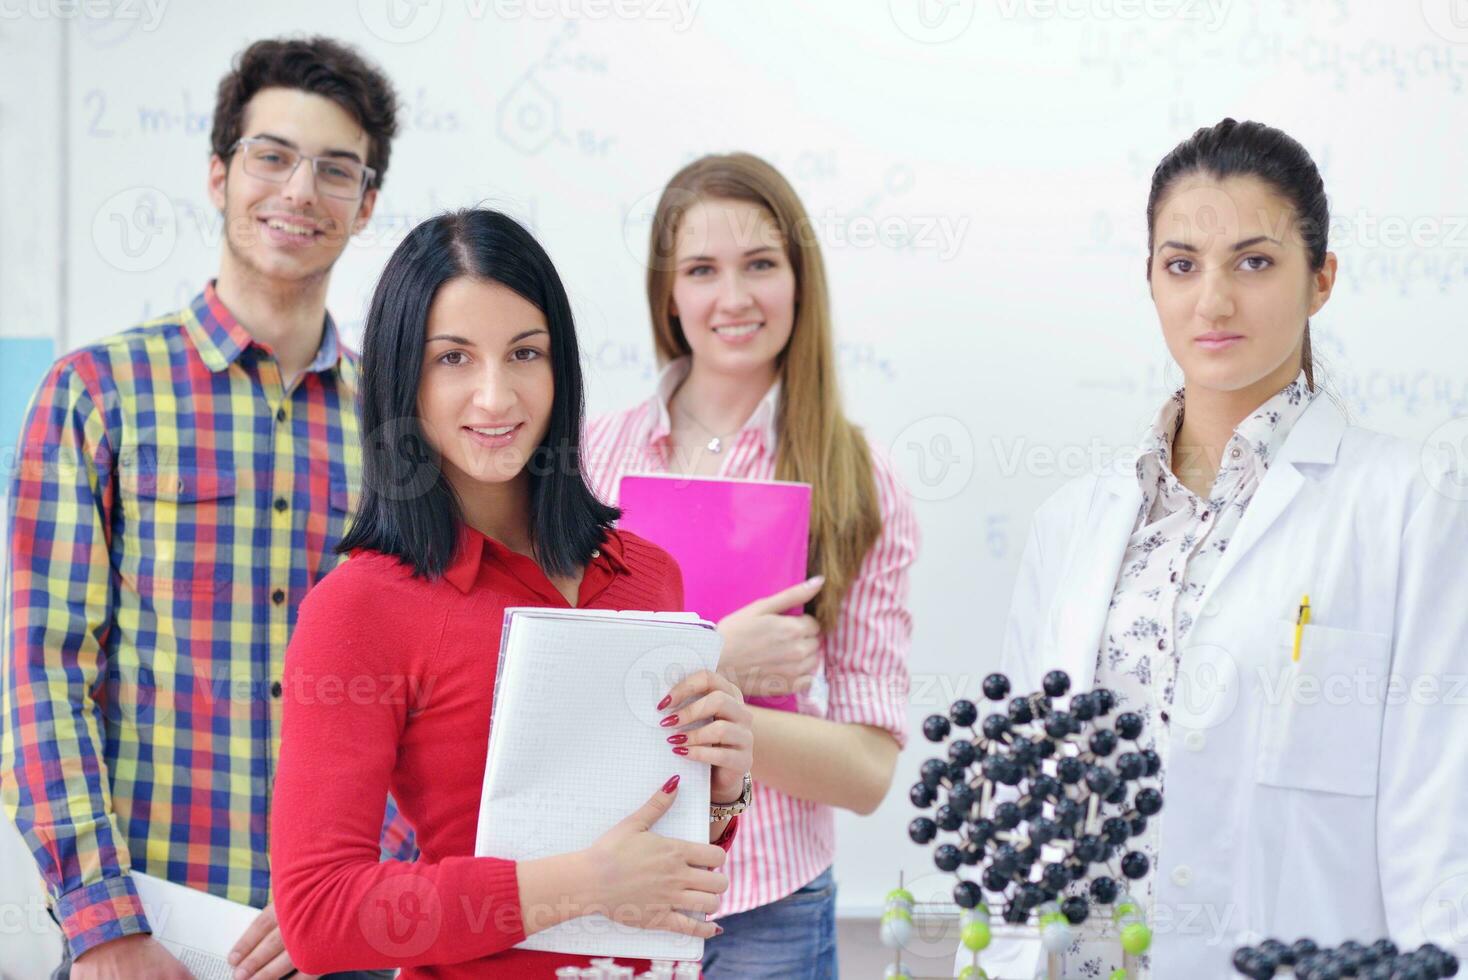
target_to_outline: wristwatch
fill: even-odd
[[[742,813],[749,807],[752,797],[752,780],[750,774],[746,773],[743,778],[742,792],[738,799],[729,803],[715,803],[711,801],[710,808],[710,822],[713,823],[736,816]]]

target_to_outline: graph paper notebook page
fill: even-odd
[[[708,842],[709,767],[671,753],[656,705],[680,678],[717,665],[721,641],[713,626],[691,614],[511,608],[505,614],[475,854],[524,861],[583,849],[640,806],[674,773],[683,776],[675,803],[653,829],[661,836]],[[528,937],[518,948],[592,956],[684,960],[702,959],[702,939],[621,925],[599,915],[589,915],[567,921]]]
[[[233,980],[233,969],[226,960],[235,943],[259,914],[259,910],[201,891],[134,871],[131,876],[156,939],[199,980]]]
[[[684,577],[685,607],[713,623],[753,602],[798,584],[807,577],[811,485],[804,483],[767,480],[741,480],[658,474],[623,475],[618,485],[619,526],[637,533],[667,550],[678,562]],[[782,710],[799,710],[796,695],[746,696],[747,703]],[[825,714],[824,675],[819,675],[812,699]],[[786,612],[799,615],[799,607]]]

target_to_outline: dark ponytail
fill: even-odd
[[[1292,206],[1297,218],[1297,228],[1308,254],[1311,271],[1319,271],[1325,263],[1330,213],[1322,179],[1312,158],[1302,145],[1284,132],[1254,121],[1241,122],[1227,118],[1212,126],[1199,129],[1165,156],[1153,172],[1146,212],[1149,250],[1148,272],[1149,278],[1157,207],[1174,183],[1184,177],[1198,172],[1218,180],[1234,177],[1255,177],[1267,183]],[[1308,320],[1303,340],[1302,361],[1308,387],[1315,390],[1315,375]]]

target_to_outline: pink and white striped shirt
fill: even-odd
[[[884,529],[865,558],[843,602],[836,628],[820,637],[828,696],[825,704],[802,696],[799,711],[838,722],[882,727],[904,744],[909,681],[908,662],[912,622],[907,606],[909,568],[916,556],[920,538],[909,498],[890,465],[874,445],[871,459]],[[832,864],[834,857],[834,811],[828,806],[794,798],[756,781],[752,805],[743,818],[726,867],[731,882],[717,915],[731,915],[777,901],[804,886]],[[583,462],[592,489],[605,500],[616,503],[619,479],[626,473],[669,473],[672,450],[669,400],[692,366],[687,356],[671,362],[660,374],[655,394],[645,403],[591,421],[583,447]],[[728,439],[719,477],[731,479],[774,479],[777,441],[776,421],[780,386],[777,381],[738,433]]]

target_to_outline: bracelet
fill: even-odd
[[[711,801],[710,808],[710,822],[712,823],[741,814],[749,807],[752,797],[752,779],[749,773],[745,773],[743,778],[742,791],[738,799],[729,803],[716,803]]]

